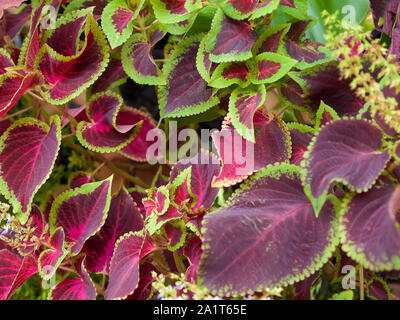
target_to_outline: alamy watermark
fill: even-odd
[[[179,161],[186,164],[207,164],[210,162],[218,164],[219,160],[216,158],[211,158],[201,154],[197,156],[199,148],[209,150],[210,141],[211,137],[213,141],[212,148],[212,153],[217,154],[217,145],[220,153],[220,155],[225,164],[233,164],[237,167],[236,174],[240,175],[245,174],[254,169],[254,143],[244,138],[234,128],[225,128],[220,131],[216,129],[201,129],[199,136],[196,130],[188,128],[178,130],[176,121],[169,121],[169,125],[168,129],[169,135],[167,140],[166,133],[159,128],[148,131],[146,138],[146,142],[154,142],[147,148],[146,157],[148,163],[153,164],[167,164],[165,163],[173,164]]]

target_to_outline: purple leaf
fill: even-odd
[[[132,295],[131,295],[126,299],[129,300],[144,300],[148,299],[150,295],[152,290],[151,290],[153,280],[152,271],[156,272],[157,270],[152,264],[148,262],[145,262],[140,265],[139,270],[139,283],[137,288]]]
[[[239,61],[246,60],[252,57],[252,53],[251,50],[258,37],[256,32],[251,27],[250,23],[245,20],[237,21],[239,20],[234,20],[224,15],[221,10],[218,10],[214,17],[211,29],[208,35],[208,39],[206,45],[206,50],[211,53],[209,57],[211,61],[216,62]]]
[[[180,221],[166,223],[164,227],[165,233],[166,236],[169,242],[168,241],[167,247],[170,251],[174,251],[180,248],[184,245],[186,236],[186,229],[185,222],[182,220],[178,220]]]
[[[56,116],[52,121],[50,127],[46,124],[36,120],[25,118],[17,121],[7,129],[0,139],[0,163],[2,192],[11,203],[15,213],[19,213],[22,224],[27,221],[33,197],[42,184],[47,180],[51,172],[58,153],[61,139],[60,119]]]
[[[106,300],[123,299],[133,293],[138,286],[139,280],[139,262],[143,244],[144,242],[144,237],[138,235],[132,232],[130,232],[120,237],[116,244],[114,254],[111,260],[110,269],[109,281],[106,292],[105,297]]]
[[[23,258],[16,254],[6,249],[2,249],[4,250],[0,250],[0,299],[3,300],[10,298],[17,289],[27,280],[33,275],[38,272],[36,259],[33,256],[29,255]]]
[[[77,18],[73,15],[69,16],[69,19],[75,18],[75,23],[66,22],[58,27],[53,34],[51,43],[44,46],[37,59],[38,68],[42,72],[45,83],[50,89],[44,93],[46,98],[50,103],[57,104],[62,104],[77,96],[97,80],[100,75],[104,71],[109,59],[109,48],[104,35],[91,14],[84,17]],[[79,51],[72,40],[80,38],[80,30],[79,26],[85,23],[85,46]],[[59,35],[64,29],[68,29],[63,32],[71,32],[72,39],[66,41],[65,46],[59,43],[64,40],[63,35]],[[82,16],[84,12],[78,12]]]
[[[141,84],[156,85],[165,85],[165,79],[155,62],[152,55],[152,51],[155,45],[163,38],[166,33],[159,25],[156,25],[148,30],[148,40],[140,33],[134,35],[124,44],[122,51],[122,63],[127,74],[136,82]]]
[[[346,184],[359,192],[366,191],[374,184],[390,157],[387,151],[381,152],[379,151],[382,146],[382,135],[378,128],[366,121],[360,120],[345,119],[336,121],[327,125],[321,129],[309,149],[302,164],[307,170],[306,178],[306,183],[310,184],[312,194],[316,199],[324,194],[330,185],[335,180]]]
[[[56,273],[57,269],[69,251],[65,247],[65,235],[64,230],[60,227],[53,232],[49,242],[52,248],[44,251],[40,254],[38,262],[39,272],[41,277],[48,280]]]
[[[5,74],[0,77],[0,118],[4,116],[18,101],[25,92],[29,89],[37,85],[39,81],[38,73],[34,72],[26,74]]]
[[[186,281],[197,283],[197,275],[198,265],[200,261],[201,256],[203,252],[201,246],[202,243],[199,237],[198,237],[194,235],[186,241],[183,251],[184,255],[189,259],[190,265],[187,270],[186,273]]]
[[[174,51],[170,55],[167,63],[164,65],[163,72],[167,79],[167,85],[159,88],[161,116],[166,117],[178,117],[187,116],[204,112],[218,103],[218,98],[213,96],[213,90],[207,87],[207,82],[202,78],[197,69],[196,64],[196,57],[201,39],[201,35],[197,35],[187,38],[178,44]]]
[[[398,228],[399,218],[398,212],[399,202],[399,188],[395,189],[391,181],[385,177],[377,182],[372,189],[365,193],[355,195],[344,208],[341,220],[341,225],[342,249],[353,259],[360,263],[365,267],[371,270],[378,271],[400,270],[400,233]]]
[[[78,278],[69,278],[62,281],[53,289],[49,292],[49,299],[54,300],[95,300],[96,296],[96,290],[94,285],[88,273],[85,268],[85,257],[81,257],[75,264],[76,271],[79,276]]]
[[[237,184],[253,173],[268,165],[277,162],[283,162],[289,159],[290,155],[290,139],[289,134],[283,122],[278,118],[273,118],[269,115],[265,115],[263,111],[256,112],[253,120],[255,133],[255,144],[245,139],[235,130],[230,126],[231,122],[229,116],[225,119],[224,124],[220,132],[216,132],[211,136],[222,162],[222,170],[218,177],[214,178],[212,185],[214,187],[225,187]]]
[[[257,55],[266,52],[278,53],[278,49],[280,48],[283,43],[282,39],[289,30],[289,25],[285,24],[283,25],[279,25],[268,29],[263,33],[260,36],[254,45],[253,50],[254,54]]]
[[[65,233],[66,241],[72,245],[71,250],[71,254],[78,254],[86,240],[97,232],[104,224],[110,206],[111,194],[111,186],[112,176],[105,180],[84,185],[82,187],[68,190],[58,196],[54,201],[52,205],[49,219],[51,231],[60,226],[64,229]]]
[[[87,253],[86,263],[87,267],[90,272],[101,272],[104,270],[109,271],[109,263],[113,254],[116,241],[124,234],[133,231],[139,231],[143,229],[144,225],[143,220],[137,207],[132,199],[124,188],[112,198],[107,218],[103,226],[99,232],[87,240],[83,248],[83,252]]]
[[[203,223],[204,231],[203,254],[200,264],[199,275],[204,286],[221,294],[239,295],[247,292],[288,285],[303,280],[324,265],[333,253],[338,243],[336,225],[336,214],[333,206],[330,202],[325,204],[319,217],[315,217],[313,206],[304,193],[300,175],[301,169],[293,165],[281,164],[264,169],[247,181],[221,209],[206,216]],[[243,272],[252,276],[245,277]]]
[[[255,139],[253,119],[256,112],[263,104],[265,100],[266,94],[265,87],[266,86],[262,85],[257,87],[248,87],[244,89],[240,88],[235,89],[230,96],[229,105],[229,113],[231,117],[233,126],[242,137],[254,143],[255,143]]]
[[[361,100],[351,88],[350,85],[351,80],[347,80],[342,78],[338,69],[335,65],[330,64],[325,68],[312,74],[301,76],[306,81],[307,85],[305,98],[307,99],[308,104],[315,113],[317,111],[322,101],[336,111],[339,116],[350,115],[356,115],[364,106],[364,101]]]
[[[120,150],[126,146],[133,140],[140,129],[141,124],[139,121],[127,123],[121,125],[119,120],[121,116],[119,112],[122,105],[122,99],[117,95],[110,92],[98,93],[89,101],[87,108],[87,113],[92,122],[80,122],[77,127],[77,138],[83,145],[91,150],[99,152],[112,152]],[[125,123],[125,119],[122,116],[122,118]]]

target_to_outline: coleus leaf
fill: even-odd
[[[202,78],[197,69],[196,64],[196,57],[202,35],[198,34],[187,38],[182,41],[178,45],[170,55],[168,60],[164,65],[163,72],[167,80],[167,85],[159,88],[159,101],[162,117],[180,117],[198,114],[207,110],[216,105],[219,101],[211,88],[207,88],[207,82]]]
[[[95,287],[85,267],[85,257],[81,257],[76,261],[75,265],[76,271],[79,277],[65,279],[58,283],[57,286],[50,290],[48,298],[50,300],[95,300],[96,296],[97,296]]]
[[[13,207],[14,213],[18,214],[20,220],[23,224],[28,220],[28,216],[34,195],[48,178],[51,172],[59,150],[61,138],[60,118],[57,116],[51,119],[50,127],[46,124],[35,119],[27,118],[18,120],[12,124],[0,138],[0,187],[1,192],[10,202]]]
[[[343,250],[353,259],[360,263],[367,268],[375,271],[394,270],[400,270],[400,240],[399,217],[398,211],[399,205],[399,189],[395,189],[391,181],[387,178],[383,177],[368,192],[355,195],[344,204],[340,224],[340,231],[342,246]]]
[[[289,159],[291,150],[289,133],[284,123],[279,119],[266,114],[261,109],[255,113],[253,120],[255,135],[255,144],[245,139],[235,130],[231,126],[230,116],[227,116],[222,127],[220,132],[213,132],[212,138],[222,163],[222,170],[218,177],[214,177],[212,187],[225,187],[237,184],[253,173],[268,165],[277,162],[283,162]]]
[[[252,49],[254,55],[257,55],[266,52],[278,53],[279,49],[283,44],[283,38],[287,33],[289,29],[290,25],[288,24],[282,24],[269,28],[259,36]]]
[[[350,84],[351,80],[341,78],[339,69],[333,64],[328,64],[327,66],[313,73],[307,73],[300,75],[301,79],[305,82],[305,99],[314,112],[317,112],[322,100],[327,105],[334,109],[339,116],[350,115],[356,115],[364,106],[364,101],[357,96],[354,90],[351,89]]]
[[[12,7],[18,7],[22,4],[21,3],[25,1],[26,0],[3,0],[0,5],[0,18],[4,17],[3,16],[3,10]]]
[[[89,101],[86,109],[88,117],[92,122],[80,122],[77,127],[76,135],[80,143],[91,150],[99,152],[112,152],[120,150],[126,146],[133,140],[140,129],[141,125],[140,121],[128,123],[123,119],[125,125],[121,125],[121,120],[120,109],[122,105],[122,99],[116,94],[109,92],[95,94]]]
[[[87,240],[83,248],[83,252],[87,253],[86,263],[87,267],[90,272],[96,272],[109,271],[109,263],[113,254],[115,243],[122,235],[131,231],[139,231],[143,229],[144,224],[139,210],[129,194],[123,187],[119,193],[112,198],[107,218],[103,226],[99,232]]]
[[[314,198],[319,198],[325,194],[328,188],[333,181],[343,182],[352,189],[358,192],[366,191],[374,184],[390,157],[387,150],[383,152],[379,151],[382,146],[382,135],[378,128],[364,120],[346,119],[342,119],[329,124],[320,129],[309,148],[309,151],[304,155],[305,159],[301,164],[307,171],[305,179],[305,183],[309,184],[311,193]]]
[[[186,229],[185,222],[182,220],[177,220],[179,221],[172,222],[165,224],[164,229],[167,238],[169,242],[168,241],[167,247],[170,251],[174,251],[180,248],[184,245],[187,232]]]
[[[45,84],[49,88],[44,92],[44,96],[47,101],[54,104],[62,104],[76,97],[97,80],[104,70],[109,60],[109,47],[101,29],[90,13],[82,17],[82,15],[87,11],[83,10],[76,13],[72,13],[57,22],[57,27],[50,38],[53,39],[50,46],[47,42],[43,47],[39,53],[35,63],[36,68],[42,72]],[[65,55],[65,49],[62,54],[56,50],[66,47],[58,43],[65,40],[57,36],[61,29],[68,33],[68,29],[72,29],[74,33],[74,38],[79,40],[80,30],[79,26],[83,25],[83,21],[77,17],[84,18],[85,43],[82,49],[69,47],[67,50],[72,55]]]
[[[265,52],[255,57],[254,62],[253,72],[251,74],[251,79],[252,83],[257,84],[272,83],[277,81],[287,74],[291,69],[291,68],[297,64],[296,60],[287,57],[279,54],[269,52]]]
[[[35,86],[39,83],[39,78],[37,72],[31,72],[26,74],[15,74],[7,73],[0,76],[0,118],[4,116],[18,101],[25,92],[29,89]]]
[[[185,276],[186,276],[186,281],[197,283],[197,275],[198,265],[200,261],[201,256],[203,252],[201,247],[202,243],[201,239],[198,237],[194,235],[192,235],[186,242],[183,251],[184,254],[188,259],[191,265],[187,268]]]
[[[149,253],[145,243],[146,241],[145,237],[137,233],[131,232],[120,237],[116,243],[114,253],[111,262],[110,267],[109,282],[106,291],[105,300],[124,299],[133,293],[138,286],[139,280],[139,263],[142,258]]]
[[[156,18],[161,22],[167,24],[172,24],[181,22],[189,18],[194,10],[198,10],[202,8],[202,4],[200,0],[151,0],[152,7],[153,7]]]
[[[251,19],[256,19],[262,17],[271,13],[279,6],[279,0],[263,0],[265,1],[260,1],[257,6],[253,12],[251,16]]]
[[[306,110],[306,103],[304,97],[304,91],[300,84],[294,80],[288,77],[283,81],[280,83],[279,90],[282,100],[283,100],[288,104],[293,107],[302,110]]]
[[[200,264],[199,275],[204,286],[221,294],[238,295],[248,292],[288,285],[302,280],[309,276],[324,265],[334,251],[338,243],[336,214],[333,206],[330,202],[325,204],[320,216],[316,219],[312,205],[304,193],[300,177],[301,169],[292,165],[282,164],[265,168],[247,181],[222,208],[206,216],[203,223],[204,231],[203,253]],[[249,273],[253,277],[243,277],[243,270]]]
[[[36,259],[31,255],[26,256],[23,258],[7,249],[2,249],[0,252],[0,300],[4,300],[10,298],[16,290],[27,280],[33,275],[38,272]]]
[[[136,82],[141,84],[156,85],[165,85],[166,83],[165,78],[156,64],[152,56],[152,51],[155,45],[163,38],[166,33],[159,23],[151,27],[148,32],[149,41],[140,33],[134,34],[123,46],[121,55],[123,66],[127,74]]]
[[[49,242],[52,248],[46,250],[41,253],[39,257],[38,262],[39,273],[42,278],[48,280],[56,273],[57,269],[61,263],[68,253],[65,242],[65,234],[63,228],[59,227],[53,232]]]
[[[153,264],[148,262],[145,262],[140,265],[139,270],[139,283],[133,294],[128,297],[127,300],[147,300],[151,294],[152,292],[152,283],[154,280],[152,275],[152,271],[157,272],[157,270]]]
[[[381,30],[381,26],[379,24],[379,19],[384,16],[392,0],[370,0],[370,6],[372,13],[374,21],[375,27],[379,30]]]
[[[217,66],[214,71],[212,75],[210,80],[209,85],[216,88],[225,88],[233,84],[237,84],[242,87],[247,87],[250,83],[250,68],[247,62],[228,62],[226,63],[222,63]]]
[[[215,15],[212,24],[211,29],[207,36],[206,50],[210,53],[209,59],[214,62],[242,61],[251,58],[252,54],[251,50],[258,37],[256,32],[251,27],[248,21],[244,20],[240,21],[232,19],[224,15],[222,11],[218,10]]]
[[[146,138],[149,131],[155,129],[157,125],[155,121],[148,112],[130,107],[124,106],[120,111],[118,120],[120,125],[127,124],[142,122],[141,126],[139,131],[132,142],[128,143],[125,147],[121,149],[120,153],[129,158],[135,161],[143,162],[147,161],[146,153],[150,145],[152,145],[154,141],[148,141]]]
[[[110,43],[111,48],[113,49],[123,44],[131,35],[133,31],[133,23],[140,11],[144,3],[144,0],[138,0],[130,3],[134,4],[136,1],[134,8],[127,4],[126,0],[112,0],[104,9],[102,15],[102,27]]]
[[[229,104],[229,114],[230,114],[232,123],[237,132],[244,138],[254,143],[255,143],[255,139],[254,128],[253,120],[255,112],[262,106],[265,100],[266,94],[265,85],[261,85],[256,87],[252,87],[250,86],[244,89],[240,88],[236,88],[232,93],[230,97]]]
[[[86,184],[79,188],[71,189],[66,191],[58,196],[54,201],[52,205],[49,219],[50,229],[51,232],[61,225],[65,232],[66,241],[71,244],[71,254],[75,255],[79,253],[86,240],[100,230],[104,223],[110,206],[111,196],[111,177],[102,181]]]

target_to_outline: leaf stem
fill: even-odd
[[[13,117],[21,114],[32,109],[33,107],[34,109],[34,105],[32,105],[28,107],[18,111],[12,114],[8,115],[1,120],[7,120]]]

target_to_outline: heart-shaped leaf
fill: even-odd
[[[29,118],[18,120],[11,125],[2,136],[0,140],[0,191],[9,200],[13,207],[14,212],[18,214],[22,224],[27,221],[33,197],[38,190],[48,178],[51,172],[59,150],[61,138],[60,118],[57,116],[52,118],[50,127],[46,124],[37,120]]]
[[[110,206],[111,196],[111,186],[112,176],[107,179],[102,181],[85,184],[82,187],[68,190],[58,196],[54,201],[52,205],[49,220],[51,232],[61,225],[65,232],[66,241],[71,244],[71,253],[75,255],[79,253],[86,240],[100,230],[104,223]]]
[[[304,154],[307,150],[311,142],[314,135],[314,129],[310,127],[296,123],[288,123],[287,125],[290,133],[292,146],[291,164],[300,165],[301,161],[303,160]]]
[[[218,65],[213,73],[209,83],[209,87],[210,86],[217,88],[225,88],[233,84],[237,84],[242,87],[247,87],[250,83],[250,69],[247,63],[243,62],[229,62],[227,63],[222,63]]]
[[[240,295],[247,292],[287,285],[305,279],[325,264],[338,245],[336,215],[332,203],[326,203],[319,217],[315,217],[313,206],[304,193],[300,177],[300,167],[283,164],[264,169],[247,181],[221,209],[207,215],[203,221],[204,241],[202,247],[204,251],[200,264],[199,275],[204,286],[221,294]],[[252,277],[243,277],[244,270]]]
[[[283,44],[283,38],[287,33],[289,29],[289,24],[281,24],[283,25],[278,25],[267,29],[266,31],[261,34],[255,43],[252,50],[255,55],[257,55],[266,52],[278,53],[278,51]]]

